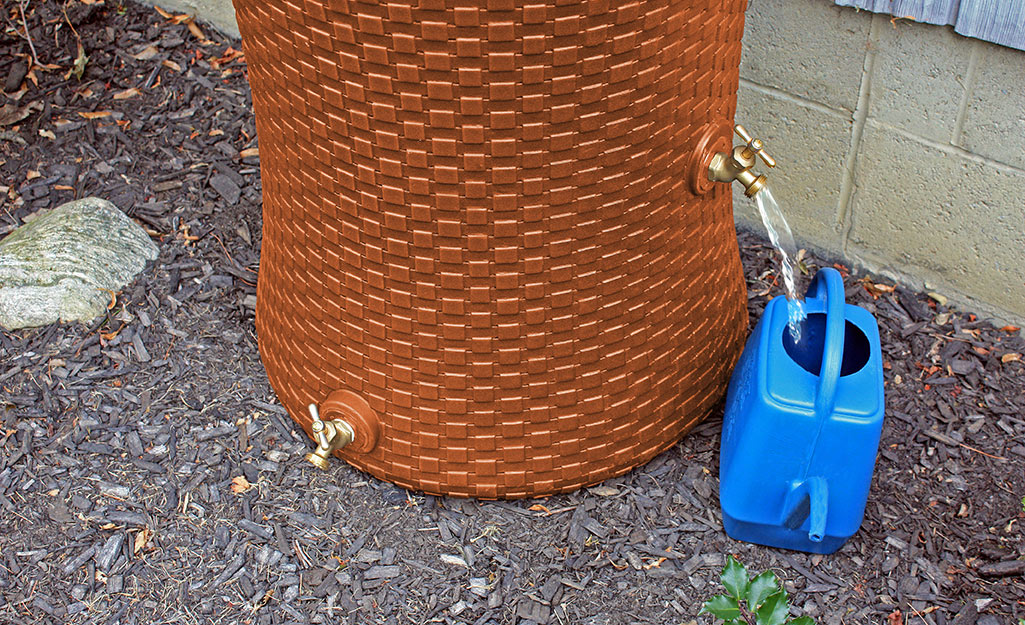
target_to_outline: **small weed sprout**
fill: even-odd
[[[796,619],[789,619],[789,598],[773,571],[765,571],[752,579],[747,569],[730,555],[721,575],[722,583],[728,593],[714,596],[704,604],[699,614],[707,613],[723,621],[725,625],[814,625],[814,620],[808,616],[803,616]]]

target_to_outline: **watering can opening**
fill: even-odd
[[[784,327],[782,334],[783,346],[788,356],[806,371],[816,376],[820,374],[823,359],[827,317],[826,313],[812,313],[807,316],[800,341],[795,343],[788,328]],[[871,345],[867,336],[857,325],[847,319],[844,329],[843,346],[840,376],[847,376],[858,372],[869,362],[871,354]]]

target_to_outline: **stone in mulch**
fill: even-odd
[[[39,214],[0,241],[0,326],[13,330],[58,322],[82,321],[88,323],[106,311],[117,293],[144,269],[147,262],[156,259],[158,250],[143,229],[112,204],[99,198],[84,198]]]

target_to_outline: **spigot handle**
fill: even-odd
[[[318,444],[323,447],[327,447],[330,443],[326,431],[325,423],[319,418],[319,411],[316,404],[310,404],[308,407],[312,420],[311,428],[317,439]]]
[[[773,168],[777,165],[775,159],[768,154],[764,149],[764,143],[759,139],[752,137],[744,127],[738,124],[734,129],[735,133],[746,143],[751,152],[761,158],[767,167]]]
[[[749,143],[754,139],[742,125],[737,124],[734,129],[735,133],[746,143]]]

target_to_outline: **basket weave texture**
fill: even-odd
[[[690,1],[445,0],[381,3],[338,0],[234,0],[250,73],[260,144],[265,219],[256,315],[261,352],[271,384],[294,419],[309,431],[305,406],[343,388],[363,396],[381,420],[380,441],[372,451],[342,450],[339,455],[361,469],[407,488],[460,496],[514,498],[568,491],[623,473],[671,446],[720,402],[746,330],[746,301],[727,184],[696,196],[684,176],[700,134],[710,123],[729,128],[735,109],[744,0]]]

